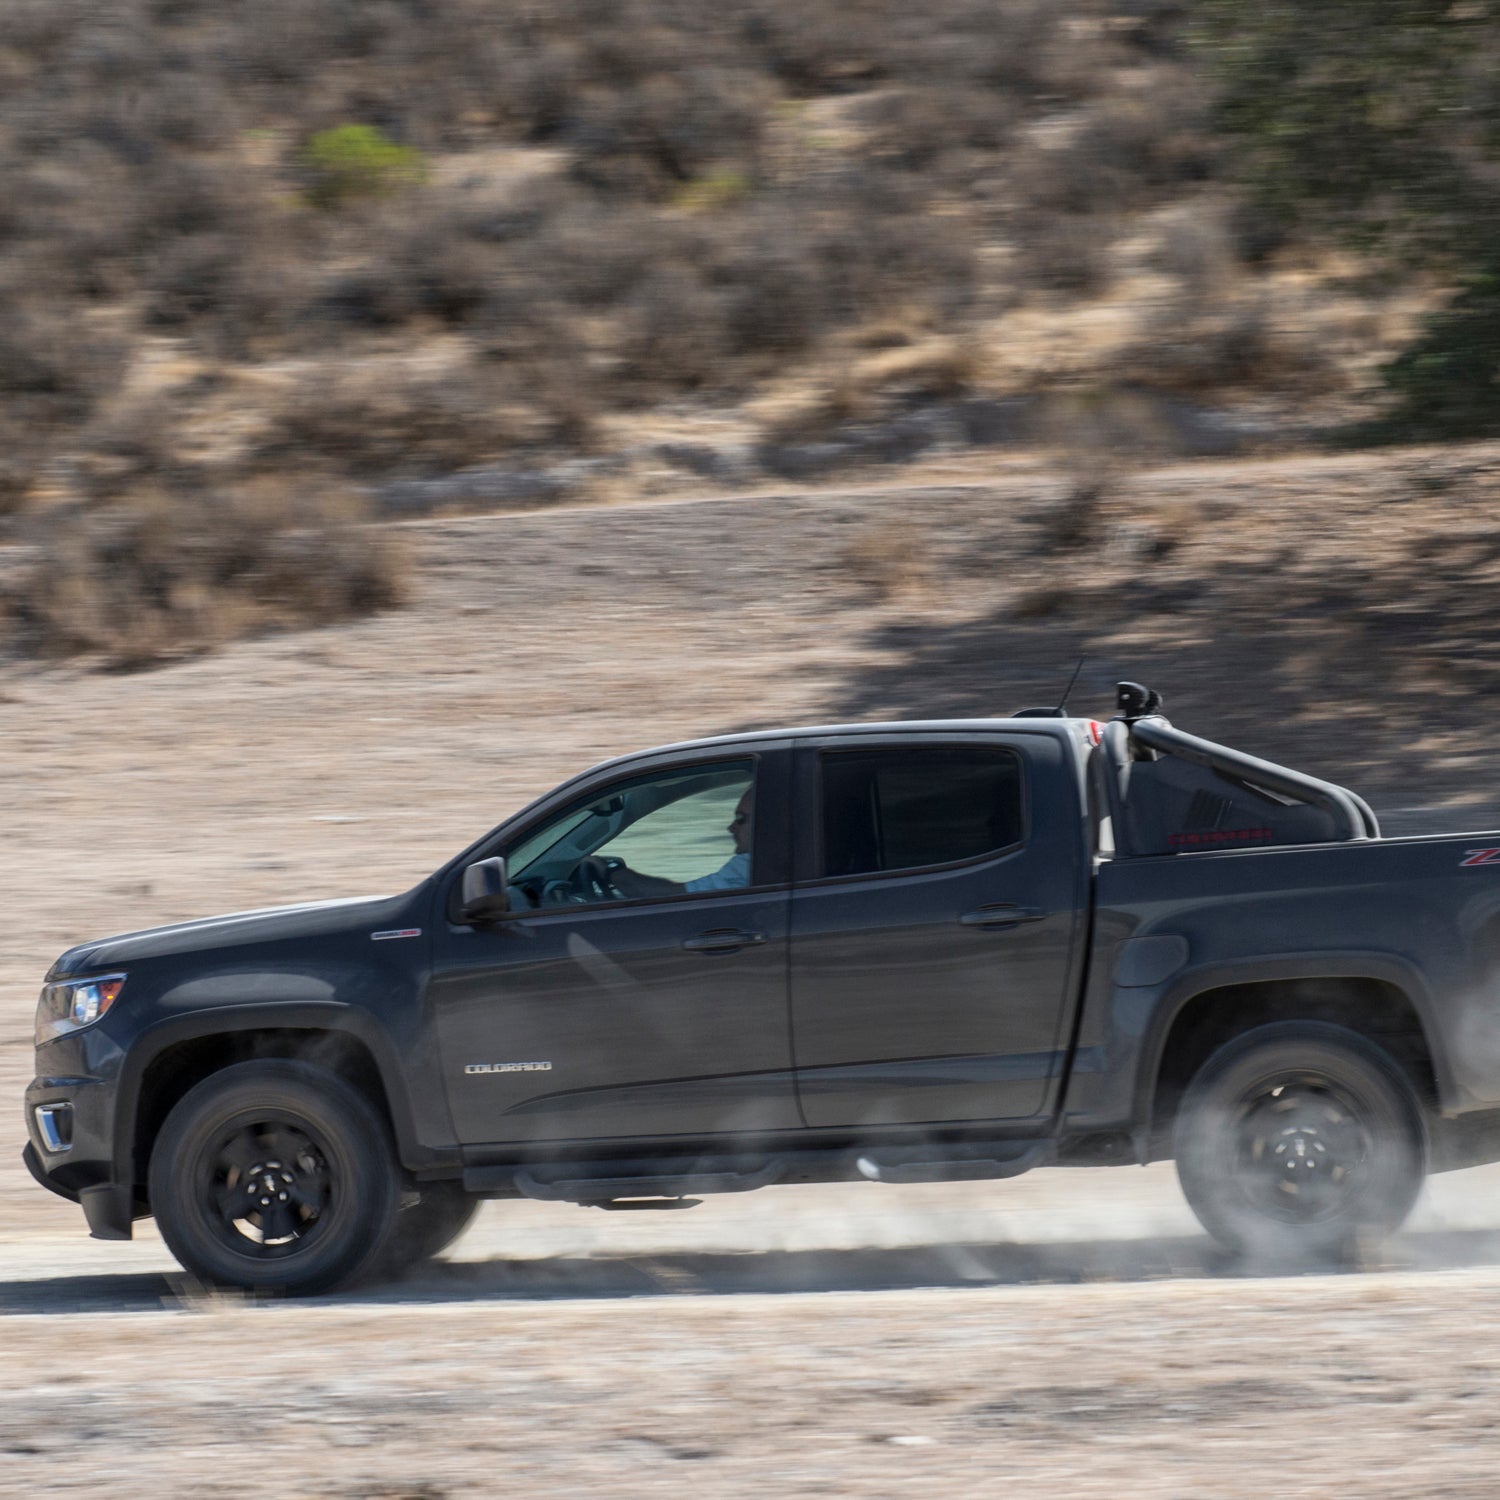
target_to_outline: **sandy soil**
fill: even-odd
[[[1353,1275],[1276,1280],[1234,1275],[1196,1231],[1166,1170],[1039,1174],[995,1187],[784,1189],[669,1216],[490,1205],[449,1264],[406,1286],[286,1308],[199,1295],[148,1233],[128,1247],[88,1242],[75,1209],[36,1190],[19,1166],[19,1128],[0,1161],[0,1494],[55,1489],[284,1495],[635,1494],[1060,1494],[1381,1496],[1494,1494],[1500,1244],[1492,1171],[1435,1180],[1421,1216],[1378,1267]],[[1443,483],[1411,491],[1409,458],[1190,469],[1134,478],[1059,551],[1060,481],[953,479],[903,489],[452,520],[407,528],[418,585],[411,609],[336,631],[263,640],[137,677],[12,666],[0,670],[7,818],[0,966],[0,1093],[16,1100],[27,1075],[34,989],[55,951],[85,936],[259,903],[399,889],[566,772],[644,743],[781,721],[1004,709],[1053,696],[1079,648],[1091,649],[1079,706],[1104,711],[1116,675],[1157,680],[1182,724],[1352,777],[1387,808],[1434,801],[1433,821],[1487,821],[1493,734],[1487,618],[1424,615],[1372,662],[1366,597],[1332,596],[1327,582],[1384,565],[1408,605],[1447,585],[1453,537],[1468,538],[1468,578],[1488,580],[1490,452],[1475,451]],[[1214,585],[1163,611],[1127,591],[1146,573],[1155,595],[1206,575]],[[1326,604],[1320,615],[1269,614],[1270,588]],[[1420,785],[1405,724],[1425,724]],[[1037,611],[1040,589],[1092,602]],[[1383,706],[1370,687],[1383,663],[1393,684]]]
[[[1043,1173],[994,1187],[788,1189],[679,1214],[620,1216],[550,1205],[489,1205],[450,1261],[403,1285],[293,1305],[258,1305],[193,1289],[150,1234],[126,1247],[31,1234],[5,1243],[0,1298],[0,1493],[82,1492],[294,1496],[645,1495],[693,1491],[711,1496],[1055,1493],[1091,1497],[1299,1496],[1492,1496],[1500,1457],[1497,1168],[1435,1179],[1410,1231],[1392,1241],[1380,1265],[1354,1274],[1275,1279],[1235,1274],[1195,1230],[1167,1169]]]

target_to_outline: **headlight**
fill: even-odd
[[[109,1010],[122,990],[126,977],[122,972],[90,978],[58,982],[43,986],[36,1011],[35,1044],[39,1045],[93,1024]]]

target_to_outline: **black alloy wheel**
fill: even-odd
[[[157,1140],[150,1166],[150,1203],[166,1243],[186,1269],[208,1283],[279,1293],[310,1294],[345,1284],[374,1265],[390,1233],[396,1203],[397,1173],[385,1128],[367,1101],[341,1077],[322,1068],[289,1059],[236,1064],[199,1083],[172,1109]]]
[[[1206,1229],[1230,1249],[1259,1256],[1304,1261],[1341,1260],[1391,1233],[1409,1214],[1425,1176],[1425,1142],[1421,1110],[1408,1080],[1390,1057],[1371,1042],[1342,1027],[1316,1022],[1287,1022],[1258,1027],[1220,1048],[1193,1079],[1177,1117],[1174,1138],[1179,1177],[1190,1205]]]
[[[1378,1148],[1358,1099],[1318,1073],[1272,1074],[1242,1100],[1235,1125],[1238,1155],[1236,1172],[1245,1196],[1268,1218],[1296,1225],[1334,1220],[1357,1204],[1364,1175],[1369,1171]]]
[[[290,1119],[265,1119],[231,1126],[216,1149],[200,1156],[201,1189],[212,1197],[216,1211],[210,1220],[223,1242],[231,1249],[267,1260],[304,1251],[325,1227],[334,1173],[317,1139]]]

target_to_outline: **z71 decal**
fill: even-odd
[[[1500,864],[1500,848],[1487,848],[1466,851],[1466,857],[1460,862],[1460,867]]]

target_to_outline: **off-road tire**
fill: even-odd
[[[441,1181],[419,1185],[415,1190],[415,1202],[402,1202],[380,1258],[378,1274],[395,1278],[415,1269],[438,1255],[462,1235],[478,1212],[481,1200],[463,1190],[458,1182]]]
[[[387,1130],[369,1102],[342,1077],[324,1068],[294,1060],[263,1060],[232,1065],[198,1083],[171,1110],[157,1138],[150,1161],[149,1190],[152,1210],[167,1246],[187,1271],[208,1284],[290,1295],[312,1295],[347,1285],[376,1264],[388,1237],[396,1209],[399,1179]]]
[[[1372,1042],[1342,1027],[1320,1022],[1283,1022],[1254,1028],[1214,1052],[1190,1083],[1175,1122],[1174,1149],[1181,1186],[1199,1221],[1223,1246],[1255,1258],[1297,1263],[1342,1263],[1378,1243],[1406,1219],[1420,1191],[1427,1167],[1423,1115],[1411,1084],[1392,1058]]]

